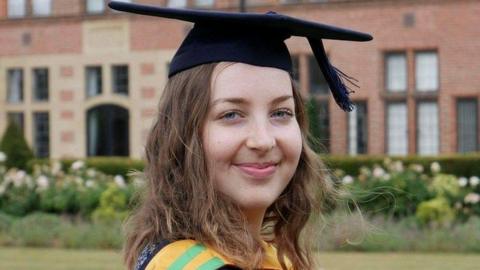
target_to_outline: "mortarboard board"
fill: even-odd
[[[284,41],[292,36],[299,36],[307,38],[317,61],[337,104],[345,111],[351,111],[353,106],[349,98],[350,91],[345,84],[345,80],[355,85],[351,78],[330,64],[321,39],[347,40],[352,41],[370,41],[373,37],[368,34],[324,24],[299,19],[269,11],[265,14],[253,13],[239,13],[201,10],[168,8],[130,3],[111,1],[108,6],[113,9],[137,14],[161,17],[186,21],[194,23],[194,27],[190,31],[185,38],[171,61],[169,73],[169,78],[184,70],[203,64],[223,61],[240,62],[254,65],[278,68],[292,73],[292,66],[290,54]]]

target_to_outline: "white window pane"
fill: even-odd
[[[186,7],[187,3],[187,0],[168,0],[168,2],[167,6],[169,7],[178,8],[182,8]]]
[[[349,153],[353,155],[357,154],[358,153],[357,140],[357,112],[356,107],[355,109],[348,113],[349,121],[348,120],[349,128]]]
[[[438,58],[436,52],[422,52],[416,54],[416,89],[419,91],[434,91],[438,89]]]
[[[388,127],[387,125],[388,154],[397,155],[406,155],[408,152],[408,138],[407,111],[407,107],[405,103],[393,103],[388,105],[387,110],[387,117]]]
[[[407,87],[407,67],[406,58],[405,54],[388,54],[386,61],[386,69],[387,90],[397,92],[402,91],[406,91]]]
[[[203,7],[206,6],[213,6],[214,2],[214,0],[195,0],[195,6]]]
[[[104,4],[104,0],[87,0],[87,12],[90,13],[101,13],[103,12],[105,8]]]
[[[26,0],[8,0],[8,17],[24,17],[26,13]]]
[[[51,0],[33,0],[32,5],[33,3],[33,14],[37,16],[47,16],[51,14]]]
[[[9,103],[18,103],[23,101],[23,71],[20,69],[14,69],[7,72],[8,76],[7,80],[8,85],[7,94],[7,99]]]
[[[438,111],[438,107],[436,102],[421,102],[418,106],[417,120],[418,130],[418,154],[429,155],[437,154],[439,151],[439,134]]]
[[[478,120],[478,108],[476,99],[472,98],[473,99],[463,99],[457,101],[457,128],[458,152],[464,153],[467,152],[473,152],[480,148],[476,145],[479,140],[478,131],[478,123],[480,123]]]

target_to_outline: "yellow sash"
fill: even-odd
[[[169,244],[160,250],[147,265],[146,270],[215,270],[226,264],[232,264],[229,260],[219,253],[214,250],[203,245],[193,240],[180,240]],[[277,252],[274,246],[266,243],[264,243],[266,250],[266,257],[264,261],[262,269],[275,270],[280,270],[282,269],[277,259]]]

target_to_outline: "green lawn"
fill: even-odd
[[[319,260],[322,264],[324,270],[407,270],[467,270],[480,269],[480,255],[448,254],[418,254],[396,253],[320,253]],[[118,251],[69,250],[59,249],[8,248],[0,248],[0,269],[17,270],[66,270],[81,270],[93,269],[97,270],[122,269],[121,256]]]

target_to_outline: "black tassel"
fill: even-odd
[[[349,76],[341,71],[335,67],[330,63],[326,54],[322,40],[313,38],[308,38],[311,47],[315,57],[325,78],[330,89],[336,102],[342,110],[349,112],[353,110],[354,106],[349,97],[349,93],[355,92],[345,85],[345,81],[358,88],[358,81],[354,78]]]

